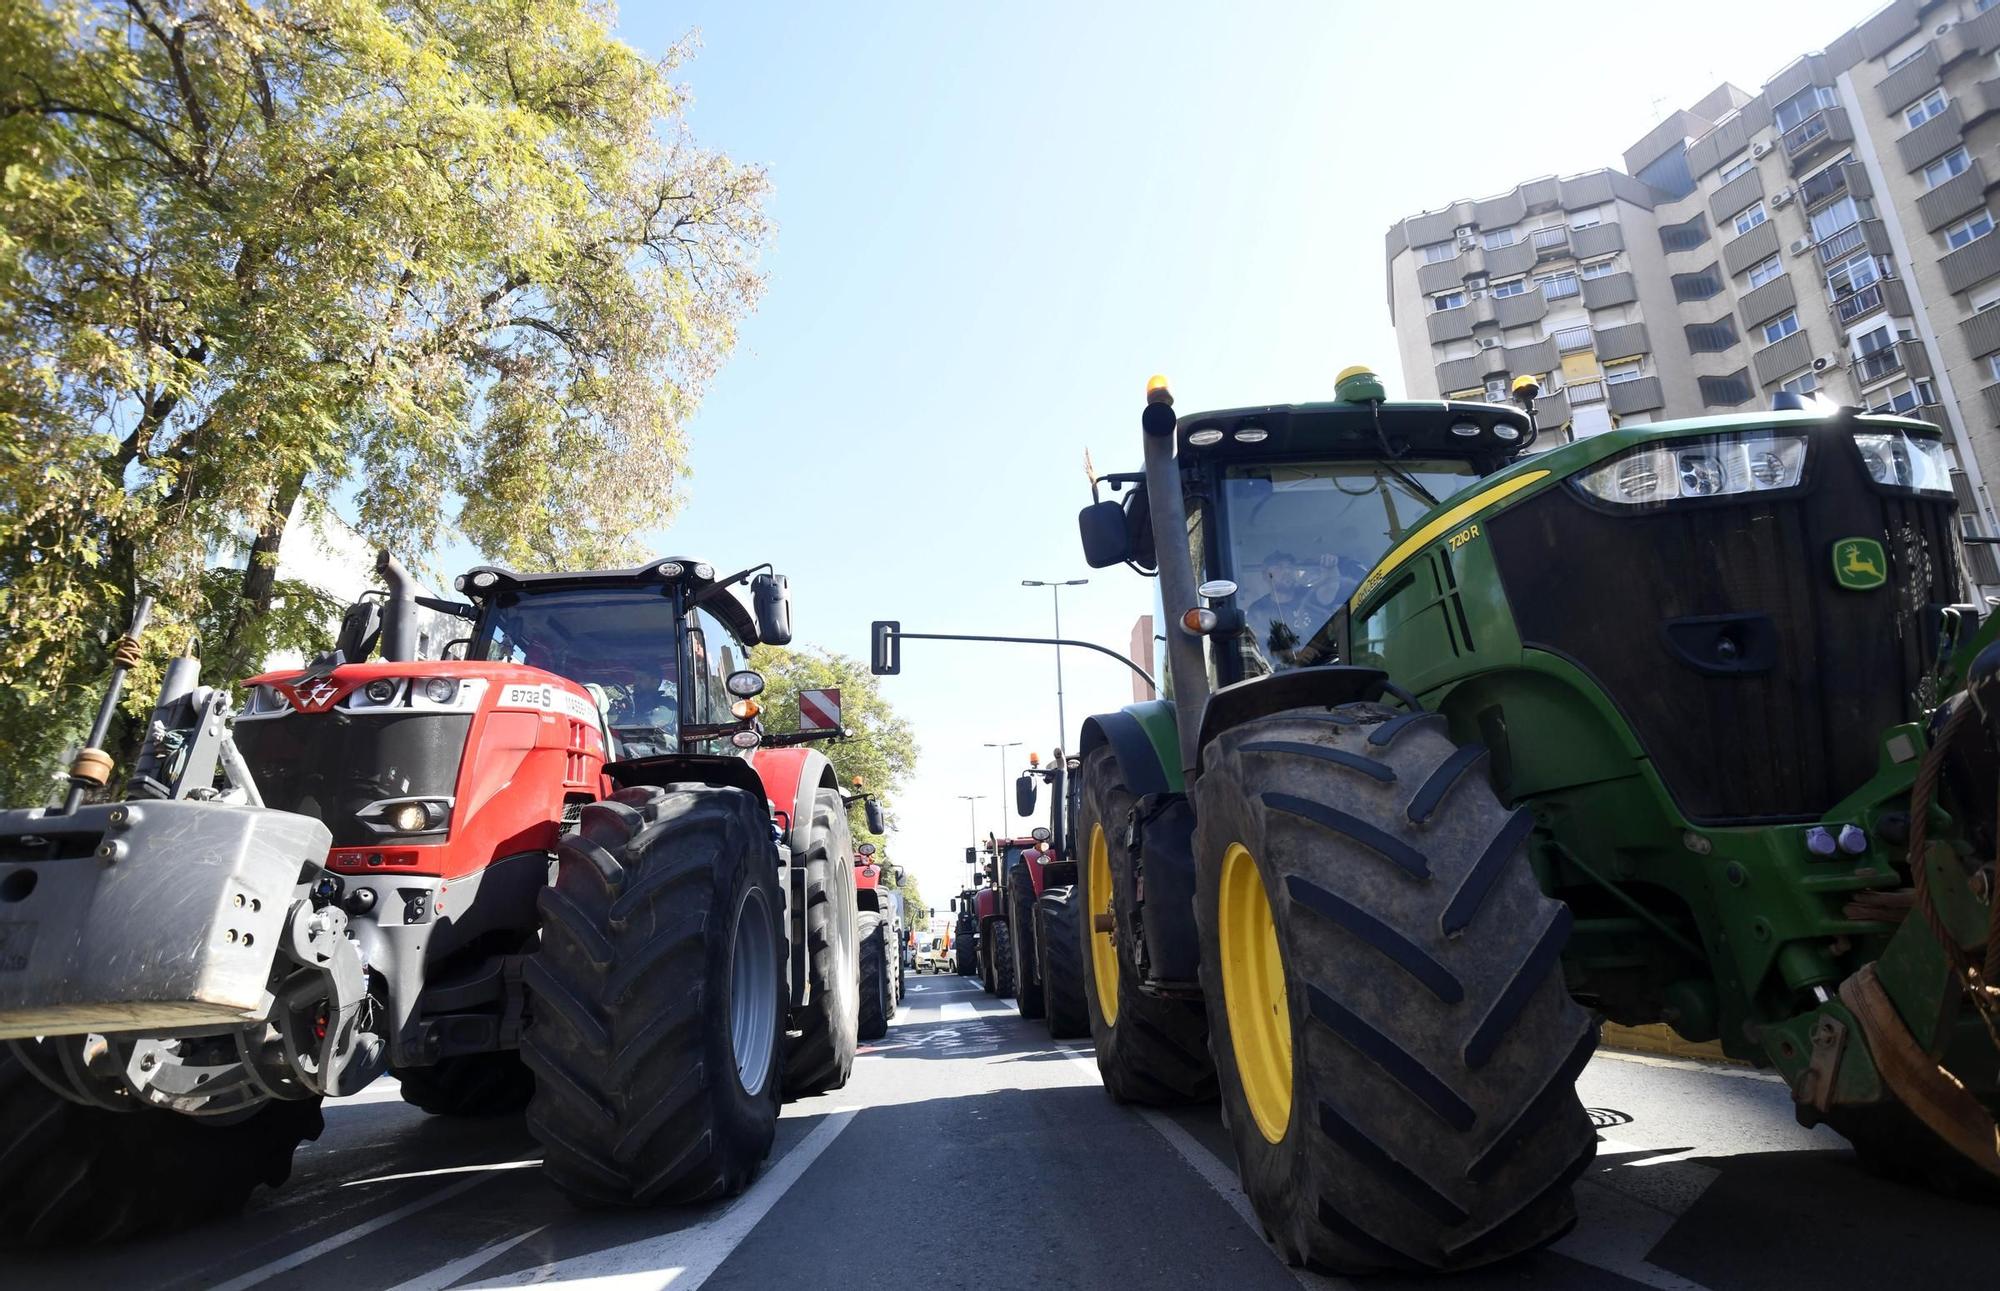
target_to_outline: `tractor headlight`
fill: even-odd
[[[1853,438],[1868,473],[1876,483],[1890,487],[1946,494],[1952,493],[1946,451],[1940,440],[1915,436],[1899,430],[1856,432]]]
[[[1723,436],[1644,445],[1616,456],[1577,476],[1575,486],[1601,500],[1620,505],[1639,506],[1790,488],[1802,480],[1808,441],[1804,435],[1769,433]]]

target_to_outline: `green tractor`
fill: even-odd
[[[1270,1238],[1289,1260],[1342,1272],[1468,1268],[1548,1244],[1576,1222],[1570,1186],[1594,1158],[1594,1132],[1573,1088],[1606,1020],[1658,1024],[1783,1074],[1803,1122],[1830,1124],[1873,1166],[1928,1182],[1999,1183],[2000,905],[1993,866],[1999,761],[1980,698],[2000,659],[1966,594],[1946,458],[1937,428],[1902,418],[1786,409],[1616,430],[1534,455],[1533,386],[1517,408],[1469,402],[1389,402],[1373,374],[1350,368],[1330,402],[1175,416],[1164,378],[1153,379],[1142,418],[1145,471],[1099,478],[1079,522],[1089,563],[1157,572],[1164,697],[1085,722],[1075,829],[1088,1010],[1102,1079],[1116,1098],[1155,1105],[1220,1097],[1243,1184]]]

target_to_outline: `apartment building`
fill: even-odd
[[[1538,375],[1546,388],[1543,423],[1586,434],[1623,424],[1766,407],[1780,390],[1920,417],[1945,427],[1959,470],[1954,474],[1968,531],[2000,533],[1987,481],[2000,479],[2000,256],[1990,187],[2000,183],[2000,0],[1899,0],[1816,51],[1799,57],[1753,95],[1728,84],[1666,119],[1624,153],[1623,168],[1529,181],[1498,197],[1462,202],[1400,221],[1388,233],[1389,298],[1406,383],[1412,396],[1501,398],[1517,375]],[[2000,573],[1988,547],[1973,548],[1974,576],[1988,591],[2000,591]]]

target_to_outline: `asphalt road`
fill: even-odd
[[[538,1176],[534,1145],[519,1120],[451,1123],[406,1108],[391,1082],[327,1108],[325,1135],[302,1150],[289,1186],[259,1195],[242,1217],[160,1241],[0,1262],[0,1287],[92,1291],[131,1287],[439,1290],[533,1285],[612,1291],[709,1288],[981,1287],[1274,1288],[1344,1284],[1286,1268],[1257,1235],[1213,1108],[1170,1114],[1117,1107],[1102,1092],[1087,1046],[1056,1043],[967,978],[917,977],[887,1039],[865,1048],[847,1089],[788,1106],[766,1171],[743,1197],[705,1209],[611,1214],[577,1212]],[[1602,1134],[1597,1164],[1578,1189],[1582,1223],[1551,1251],[1448,1281],[1453,1288],[1734,1288],[1993,1285],[1997,1213],[1872,1180],[1831,1132],[1797,1127],[1783,1086],[1759,1073],[1676,1061],[1601,1053],[1580,1082]],[[1432,1283],[1400,1279],[1372,1284],[1400,1291]]]

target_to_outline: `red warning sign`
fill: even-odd
[[[799,695],[801,729],[813,731],[828,731],[841,729],[841,691],[837,688],[802,690]]]

